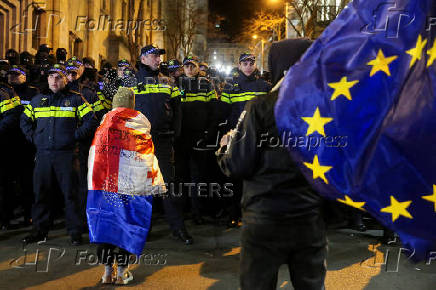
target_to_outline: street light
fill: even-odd
[[[291,10],[291,6],[288,1],[289,0],[284,0],[285,8],[284,6],[285,12],[285,38],[292,38],[297,36],[294,26],[298,24],[298,21],[291,19],[290,18]],[[276,4],[283,1],[279,0],[269,0],[271,4]],[[291,28],[291,20],[293,25]]]

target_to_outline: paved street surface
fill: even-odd
[[[123,287],[139,289],[238,289],[238,267],[240,250],[239,241],[239,229],[227,229],[223,226],[210,224],[197,227],[188,222],[188,226],[195,239],[195,245],[186,246],[170,238],[168,228],[162,218],[154,222],[153,232],[139,263],[131,267],[134,277],[134,283]],[[95,264],[95,246],[87,244],[79,247],[69,246],[69,238],[59,224],[58,229],[50,232],[49,240],[44,245],[32,245],[23,249],[20,241],[29,229],[20,229],[0,233],[0,289],[92,289],[99,288],[110,289],[114,287],[98,285],[104,268]],[[395,289],[432,290],[436,289],[436,259],[429,265],[422,263],[416,265],[407,261],[407,257],[402,255],[398,263],[398,247],[384,247],[377,243],[377,237],[381,235],[381,231],[373,229],[362,234],[351,230],[330,230],[329,235],[328,273],[326,280],[326,289]],[[292,289],[286,266],[282,266],[279,276],[278,289]]]

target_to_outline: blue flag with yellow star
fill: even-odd
[[[413,251],[413,258],[421,260],[429,256],[431,250],[436,251],[436,25],[436,3],[431,0],[400,0],[394,1],[368,0],[356,0],[349,4],[314,43],[298,63],[289,70],[282,84],[275,110],[277,125],[294,159],[300,165],[305,176],[321,194],[370,213],[384,225],[398,233],[403,244]]]

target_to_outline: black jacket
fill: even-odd
[[[37,94],[25,108],[21,118],[20,126],[27,140],[36,146],[37,151],[73,151],[77,141],[87,140],[92,137],[98,124],[94,117],[91,106],[83,101],[79,93],[71,91],[66,88],[56,93],[42,94]]]
[[[9,85],[5,83],[0,83],[0,145],[6,143],[7,137],[13,131],[16,126],[14,126],[18,123],[20,111],[18,107],[19,98],[15,94],[13,88]]]
[[[150,122],[152,134],[163,135],[171,135],[178,136],[180,132],[180,124],[181,120],[179,92],[178,88],[174,88],[167,84],[159,82],[159,75],[158,71],[152,71],[148,66],[141,64],[138,72],[136,76],[138,81],[138,85],[134,88],[135,96],[135,110],[139,111],[145,115]]]
[[[246,103],[257,96],[267,94],[271,89],[271,84],[262,79],[260,79],[254,71],[249,77],[238,70],[238,76],[234,78],[231,82],[225,84],[223,94],[222,92],[221,100],[229,104],[230,106],[230,114],[228,117],[228,125],[230,129],[233,129],[236,125],[239,117],[244,108]]]
[[[245,116],[237,128],[238,132],[228,147],[222,147],[218,153],[218,164],[225,175],[243,180],[242,208],[244,221],[248,223],[289,222],[293,219],[319,213],[320,197],[312,191],[306,180],[292,160],[286,148],[280,145],[276,146],[275,141],[269,143],[272,137],[274,141],[280,139],[275,123],[274,114],[274,106],[277,100],[277,92],[265,96],[261,96],[247,103],[245,110]]]
[[[190,146],[195,146],[210,145],[216,134],[218,123],[216,110],[218,110],[217,105],[218,101],[215,89],[207,78],[198,76],[193,78],[191,78],[184,75],[179,79],[179,88],[181,93],[180,97],[182,113],[182,119],[181,136],[184,142]],[[198,144],[202,141],[209,144]]]

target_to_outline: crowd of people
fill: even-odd
[[[187,245],[192,244],[194,240],[185,225],[185,216],[190,216],[195,224],[201,225],[211,218],[224,220],[228,227],[240,226],[242,185],[244,180],[244,196],[242,203],[246,223],[262,224],[255,227],[246,228],[242,237],[247,244],[242,275],[246,276],[244,289],[250,289],[253,275],[259,275],[262,268],[251,268],[263,257],[253,254],[259,250],[254,244],[259,232],[277,237],[277,241],[289,238],[286,232],[268,226],[271,220],[286,218],[285,227],[289,221],[297,221],[302,225],[295,231],[305,231],[309,228],[321,236],[307,236],[308,243],[313,243],[316,254],[311,262],[319,266],[325,257],[325,236],[319,220],[321,200],[310,188],[299,173],[285,169],[291,162],[283,149],[279,152],[269,149],[256,153],[259,144],[246,145],[254,128],[275,134],[271,103],[253,105],[247,109],[245,104],[254,98],[262,100],[279,81],[286,69],[299,58],[302,52],[294,60],[278,61],[270,58],[278,68],[281,63],[287,64],[286,68],[273,70],[270,80],[268,74],[261,75],[257,69],[255,56],[249,52],[240,54],[238,65],[226,79],[194,56],[162,62],[161,57],[166,51],[149,44],[142,48],[137,63],[133,64],[125,59],[119,60],[115,67],[106,61],[98,71],[92,58],[67,57],[67,51],[60,47],[53,56],[48,45],[41,45],[35,57],[26,52],[7,51],[5,60],[0,61],[0,147],[5,153],[0,168],[0,221],[2,230],[8,230],[19,208],[23,217],[23,226],[32,225],[32,232],[22,240],[27,244],[46,240],[55,217],[64,212],[67,230],[74,246],[82,244],[82,234],[87,232],[86,217],[88,154],[96,130],[104,115],[112,110],[112,100],[120,87],[130,87],[135,96],[134,109],[145,115],[151,124],[151,133],[159,166],[168,190],[160,201],[173,238]],[[236,126],[253,126],[244,129],[246,139],[225,152],[228,145],[224,136],[234,139]],[[207,194],[201,193],[198,184],[230,185],[232,195],[218,194],[209,185]],[[360,211],[354,211],[350,214],[352,226],[361,231],[365,230]],[[325,269],[316,269],[309,265],[295,264],[302,269],[312,269],[318,278],[313,285],[323,283]],[[296,209],[292,199],[285,198],[288,184],[293,184],[296,194],[294,202],[302,206]],[[243,124],[245,110],[255,110],[253,124]],[[265,283],[275,284],[277,267],[273,267]],[[254,155],[263,157],[263,165],[251,162]],[[301,222],[306,212],[311,212],[312,219]],[[270,257],[269,262],[276,265],[278,258]],[[264,197],[272,194],[272,189],[276,197],[270,200]],[[246,181],[250,174],[260,178]],[[269,167],[273,168],[267,175],[263,175]],[[311,44],[303,43],[304,49]]]
[[[84,227],[87,186],[87,157],[94,133],[104,114],[112,109],[112,99],[119,87],[130,87],[134,90],[136,99],[135,109],[143,113],[151,122],[153,140],[160,166],[167,184],[171,184],[168,196],[161,201],[164,212],[175,238],[190,245],[193,241],[184,224],[184,211],[190,211],[195,224],[205,224],[205,216],[226,217],[229,228],[237,226],[240,218],[241,181],[225,178],[216,164],[214,153],[217,149],[219,137],[235,126],[246,102],[256,96],[266,94],[272,86],[259,75],[253,54],[243,53],[239,60],[239,65],[227,79],[193,56],[188,56],[182,61],[174,59],[162,63],[161,56],[166,51],[150,45],[143,48],[137,63],[132,64],[125,59],[120,59],[115,67],[106,61],[98,71],[93,59],[88,57],[81,59],[74,56],[67,60],[67,50],[58,48],[54,56],[48,45],[41,45],[35,57],[26,52],[19,53],[11,49],[7,51],[5,60],[0,61],[2,96],[0,122],[1,146],[10,152],[7,157],[11,162],[2,162],[0,188],[1,226],[4,231],[10,228],[10,222],[20,208],[24,219],[22,225],[33,225],[33,232],[22,241],[27,243],[45,239],[54,217],[62,211],[62,203],[65,207],[66,224],[73,244],[81,244]],[[223,199],[219,193],[204,199],[183,184],[216,183],[219,187],[226,183],[232,184],[232,194]],[[180,199],[178,191],[183,191],[185,197]],[[59,192],[63,192],[63,200],[59,198]]]

